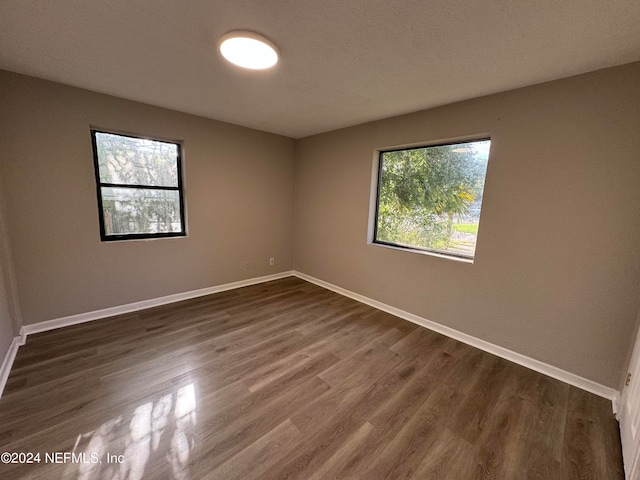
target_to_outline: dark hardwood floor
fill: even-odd
[[[508,479],[623,479],[618,428],[608,401],[293,277],[31,336],[19,351],[0,406],[0,451],[40,453],[40,464],[0,464],[1,479],[254,479]]]

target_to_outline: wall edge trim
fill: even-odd
[[[22,337],[18,336],[13,338],[11,343],[0,368],[0,397],[1,399],[5,387],[7,382],[14,362],[18,351],[19,346],[23,344]]]
[[[612,400],[612,410],[614,415],[618,421],[620,420],[619,415],[620,396],[620,392],[616,391],[614,396]]]
[[[612,402],[612,410],[616,409],[619,392],[614,389],[533,358],[513,351],[419,316],[343,288],[295,270],[294,275],[302,279],[396,316],[479,349],[510,361],[573,386],[607,399]]]

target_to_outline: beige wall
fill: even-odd
[[[13,273],[11,256],[5,226],[5,211],[2,190],[0,184],[0,365],[2,365],[14,337],[18,336],[19,330],[19,322]]]
[[[13,339],[17,334],[13,327],[9,307],[9,295],[2,272],[6,266],[3,262],[0,266],[0,365],[2,365]]]
[[[638,63],[310,137],[299,141],[0,71],[0,185],[4,191],[7,225],[22,316],[26,324],[278,272],[292,268],[612,387],[617,387],[628,356],[640,300],[637,289],[640,284],[640,97],[640,63]],[[492,146],[476,259],[473,265],[366,244],[372,169],[375,148],[479,135],[491,134]],[[89,126],[184,141],[186,196],[189,234],[188,238],[100,243]],[[0,317],[0,336],[18,332]],[[276,267],[268,267],[268,257],[276,257]]]
[[[640,62],[589,74],[309,137],[298,142],[295,185],[294,246],[297,270],[617,389],[639,307],[640,261]],[[366,244],[374,149],[489,133],[492,143],[475,263],[469,264]]]
[[[154,107],[6,72],[0,72],[0,142],[3,150],[0,165],[0,178],[5,194],[9,237],[11,242],[23,321],[27,324],[289,270],[292,266],[292,205],[295,143],[292,139]],[[90,126],[183,141],[188,237],[156,240],[100,243]],[[269,257],[277,259],[274,267],[269,266]]]
[[[12,327],[12,322],[9,313],[7,301],[7,293],[4,282],[4,280],[0,275],[0,365],[2,365],[10,346],[14,336],[16,335]]]

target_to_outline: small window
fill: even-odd
[[[474,258],[476,245],[490,145],[489,138],[469,142],[385,151],[380,151],[379,160],[377,202],[374,235],[374,243],[468,258]]]
[[[184,207],[181,172],[181,147],[179,143],[155,140],[92,130],[92,138],[99,210],[101,240],[106,241],[133,239],[185,236]]]

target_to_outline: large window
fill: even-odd
[[[92,130],[92,137],[100,221],[100,233],[103,241],[130,239],[170,237],[186,235],[181,172],[181,145],[173,142],[161,141]]]
[[[393,150],[380,152],[379,159],[377,202],[374,235],[375,243],[416,250],[430,251],[459,257],[474,258],[490,144],[489,138],[459,143]]]

